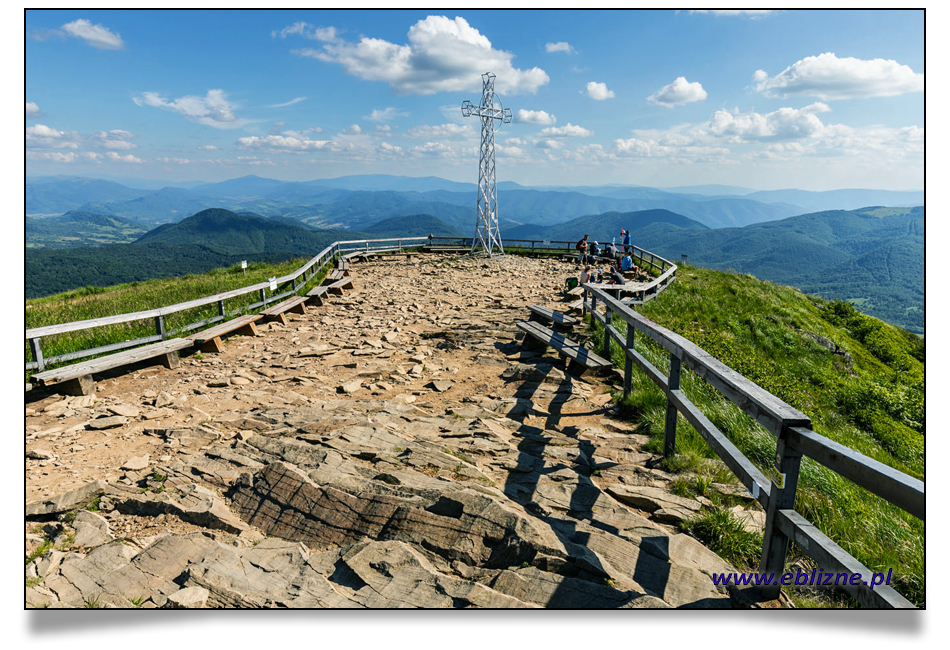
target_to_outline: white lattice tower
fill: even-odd
[[[480,247],[490,258],[495,252],[504,255],[499,229],[495,178],[494,135],[495,121],[499,120],[503,123],[510,123],[512,118],[511,109],[505,109],[495,97],[494,86],[495,75],[489,72],[482,74],[483,86],[482,104],[476,107],[467,99],[462,106],[462,114],[466,117],[473,115],[481,118],[481,137],[477,202],[477,223],[471,251],[473,255]]]

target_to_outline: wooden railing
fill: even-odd
[[[277,291],[268,291],[273,283],[266,281],[233,290],[172,305],[142,311],[39,327],[26,330],[25,337],[29,345],[33,359],[25,363],[25,370],[41,372],[50,364],[66,362],[164,340],[172,333],[165,329],[165,318],[169,315],[217,303],[218,315],[185,325],[178,329],[175,334],[192,331],[226,319],[248,310],[258,309],[293,295],[310,279],[339,256],[358,250],[374,251],[381,250],[400,250],[404,248],[419,247],[427,241],[426,237],[410,237],[369,240],[358,240],[334,242],[293,272],[276,279]],[[73,352],[44,359],[41,339],[53,335],[136,321],[153,319],[156,331],[154,335]],[[260,300],[230,312],[226,309],[225,300],[258,292]]]
[[[612,344],[619,345],[625,357],[623,395],[629,395],[634,364],[667,394],[664,455],[670,457],[675,451],[678,413],[683,415],[767,512],[759,574],[775,574],[776,583],[762,589],[764,598],[777,598],[781,588],[778,579],[783,573],[790,540],[826,571],[870,577],[872,572],[793,509],[801,460],[804,455],[922,520],[925,516],[925,483],[814,432],[807,416],[716,359],[693,343],[641,315],[597,285],[585,284],[583,311],[604,328],[602,356],[609,359]],[[726,398],[758,422],[777,439],[774,467],[764,474],[690,401],[680,388],[681,371],[685,365]],[[874,608],[912,608],[913,604],[888,585],[872,587],[859,583],[842,587],[863,606]],[[665,376],[634,348],[636,332],[642,334],[669,352],[669,374]],[[626,335],[622,336],[613,325],[614,316],[626,323]],[[598,311],[599,305],[604,307],[604,315]]]

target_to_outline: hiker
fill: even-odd
[[[606,255],[612,260],[616,260],[618,251],[614,243],[612,242],[606,246]]]
[[[595,278],[590,266],[585,266],[584,270],[581,274],[579,278],[579,282],[582,286],[585,283],[590,283],[595,282]]]
[[[585,234],[581,240],[576,244],[575,248],[579,253],[578,260],[578,264],[588,264],[588,243],[587,243],[589,235]]]
[[[621,261],[621,271],[632,271],[634,268],[634,264],[632,258],[628,252],[625,252],[625,254]]]
[[[590,250],[591,257],[597,258],[601,253],[598,241],[594,241],[592,246]]]
[[[631,237],[630,231],[622,229],[621,232],[623,236],[622,245],[623,243],[624,253],[628,253],[632,252]]]

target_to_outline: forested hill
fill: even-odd
[[[333,241],[406,235],[401,229],[415,226],[421,235],[445,233],[454,236],[458,232],[432,215],[417,215],[384,221],[370,226],[371,233],[334,229],[319,230],[285,217],[266,218],[250,213],[240,214],[221,209],[207,209],[176,223],[162,225],[146,233],[133,243],[54,249],[27,249],[25,254],[26,298],[48,295],[86,286],[104,287],[122,283],[181,276],[229,266],[241,261],[278,262],[296,258],[310,258]]]
[[[686,253],[689,263],[712,268],[732,269],[828,298],[851,300],[861,311],[921,334],[924,327],[924,251],[925,207],[910,208],[867,208],[850,211],[826,211],[738,228],[694,231],[672,228],[643,231],[636,244],[670,259],[679,260]]]

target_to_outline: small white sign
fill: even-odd
[[[247,267],[247,262],[246,260],[241,262],[241,267],[242,269],[246,269]]]
[[[276,291],[277,289],[277,283],[276,278],[271,278],[269,279],[270,285],[270,290],[272,291]]]

